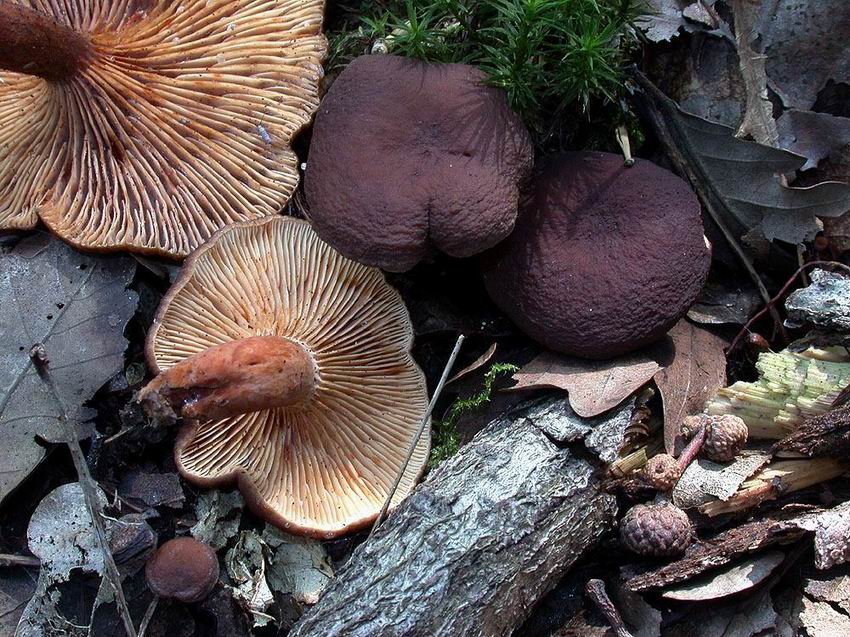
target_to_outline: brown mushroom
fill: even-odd
[[[517,215],[520,185],[530,173],[533,157],[531,139],[518,116],[510,110],[503,92],[486,84],[486,75],[474,66],[459,64],[430,64],[392,55],[365,55],[354,60],[332,84],[317,113],[305,177],[305,189],[315,232],[347,257],[391,271],[404,271],[413,267],[434,248],[455,257],[469,257],[495,245],[512,231]]]
[[[40,218],[50,229],[79,248],[105,250],[126,249],[182,258],[227,223],[277,214],[298,183],[297,158],[289,146],[294,135],[307,123],[318,104],[318,89],[326,43],[321,33],[323,0],[196,0],[147,2],[79,0],[64,2],[0,0],[0,230],[33,228]]]
[[[648,161],[639,159],[630,167],[624,167],[622,156],[597,152],[567,152],[544,159],[536,168],[532,195],[525,201],[513,234],[482,258],[484,281],[491,298],[526,334],[549,348],[572,355],[597,359],[612,358],[659,340],[686,313],[702,287],[712,259],[703,232],[699,200],[684,180]]]
[[[177,600],[186,603],[198,602],[207,597],[218,582],[219,574],[219,564],[215,552],[207,545],[191,537],[182,537],[166,541],[155,551],[146,564],[145,573],[148,586],[158,597]]]
[[[427,391],[422,373],[411,357],[412,330],[407,311],[398,293],[385,280],[380,271],[348,260],[319,239],[306,222],[282,216],[238,224],[221,232],[188,259],[178,280],[163,301],[147,342],[148,363],[162,375],[140,393],[140,401],[158,411],[172,409],[187,420],[177,442],[176,459],[181,475],[200,486],[214,486],[236,482],[255,512],[284,529],[317,537],[331,537],[369,525],[381,508],[427,407]],[[412,489],[427,460],[431,436],[425,431],[392,502],[399,502]]]

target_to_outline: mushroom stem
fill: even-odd
[[[92,46],[88,38],[41,12],[9,0],[0,0],[0,69],[37,76],[52,81],[61,81],[69,78],[86,65],[92,53]]]
[[[303,401],[311,395],[316,385],[316,366],[312,355],[300,344],[286,338],[275,336],[257,336],[236,340],[212,347],[184,360],[163,372],[139,392],[138,400],[149,414],[155,416],[169,416],[205,420],[225,418],[272,408],[290,406]]]

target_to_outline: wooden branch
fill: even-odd
[[[444,463],[397,508],[371,538],[358,547],[314,608],[307,613],[290,633],[291,637],[426,636],[507,636],[528,616],[534,604],[567,572],[571,565],[612,527],[616,505],[613,497],[601,491],[597,469],[579,442],[567,447],[545,431],[554,419],[564,422],[577,419],[563,396],[526,403],[491,423],[455,456]],[[603,428],[608,421],[602,417],[586,423]]]

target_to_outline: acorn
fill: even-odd
[[[689,518],[683,510],[670,503],[660,504],[638,504],[631,508],[622,519],[620,523],[620,539],[622,544],[631,551],[640,555],[650,557],[675,557],[683,554],[692,541],[693,533]]]
[[[643,479],[648,485],[657,490],[663,492],[668,492],[672,490],[680,478],[683,472],[683,468],[677,460],[672,456],[666,453],[662,453],[654,456],[648,460],[644,468]]]
[[[695,416],[690,416],[684,419],[682,430],[687,435],[705,426],[705,439],[701,446],[700,453],[710,460],[718,462],[727,462],[733,460],[746,444],[748,437],[748,428],[740,417],[728,414],[710,416],[702,414]]]

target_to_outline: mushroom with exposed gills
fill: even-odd
[[[379,270],[348,260],[318,238],[307,222],[281,216],[237,224],[217,234],[187,260],[179,278],[163,301],[147,341],[148,364],[159,374],[138,396],[147,411],[172,413],[185,419],[176,447],[176,462],[184,478],[206,487],[236,483],[255,513],[288,531],[327,539],[368,525],[381,509],[428,405],[424,376],[411,357],[412,329],[404,303]],[[412,489],[427,461],[431,438],[427,431],[420,439],[392,503],[399,502]]]
[[[69,0],[0,0],[0,230],[33,228],[40,220],[59,236],[80,248],[98,250],[130,250],[179,258],[187,255],[227,223],[277,214],[298,184],[298,159],[290,147],[293,136],[309,122],[319,102],[318,89],[327,42],[321,33],[324,0],[145,0]]]

